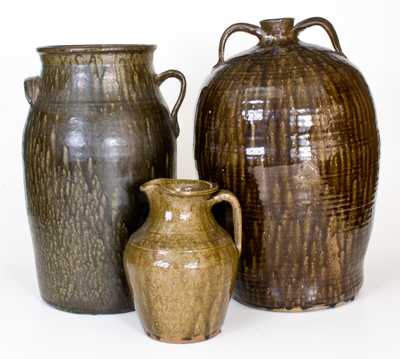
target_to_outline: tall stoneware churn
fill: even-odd
[[[88,45],[83,46],[57,46],[38,49],[43,65],[41,76],[27,79],[25,83],[26,96],[31,106],[25,130],[23,144],[27,206],[33,240],[39,284],[43,299],[51,305],[67,311],[85,313],[115,313],[133,310],[133,303],[123,271],[122,254],[131,233],[143,223],[148,211],[147,201],[139,189],[140,185],[155,177],[175,177],[176,139],[179,132],[177,113],[185,94],[185,78],[180,72],[172,70],[156,75],[152,64],[154,45]],[[158,86],[169,77],[176,77],[181,83],[181,91],[177,102],[170,115]]]
[[[195,130],[195,155],[200,178],[213,181],[235,193],[241,203],[244,219],[243,251],[238,276],[235,298],[244,304],[275,310],[303,310],[336,305],[353,299],[361,287],[363,278],[363,263],[371,230],[378,173],[379,140],[373,103],[368,87],[362,75],[347,59],[341,49],[337,35],[331,23],[321,18],[310,18],[294,25],[294,18],[263,20],[260,26],[242,23],[231,25],[222,36],[219,48],[219,60],[203,88],[198,101]],[[256,36],[260,40],[256,46],[228,60],[224,58],[225,43],[230,35],[240,30]],[[299,41],[298,33],[313,25],[321,26],[328,34],[333,45],[334,51]]]

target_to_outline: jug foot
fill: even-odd
[[[286,308],[260,306],[250,303],[244,301],[235,297],[234,298],[237,302],[243,305],[257,309],[262,310],[277,312],[285,312],[289,313],[304,312],[308,312],[321,310],[326,309],[331,309],[339,307],[351,302],[355,300],[355,296],[349,299],[341,301],[333,304],[324,304],[314,305],[306,308],[300,307]]]

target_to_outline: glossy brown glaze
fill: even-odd
[[[368,87],[361,74],[343,55],[335,30],[327,20],[320,18],[307,19],[294,26],[291,18],[263,20],[260,27],[244,23],[232,25],[224,32],[220,43],[219,60],[201,92],[197,108],[195,135],[195,155],[200,178],[213,181],[235,193],[241,204],[243,212],[243,248],[235,296],[238,301],[252,306],[277,310],[303,310],[336,305],[354,298],[361,286],[363,275],[363,261],[370,235],[378,174],[379,140],[373,103]],[[224,59],[225,42],[235,31],[243,31],[257,36],[260,41],[256,46],[228,60]],[[335,51],[304,43],[298,40],[298,33],[311,25],[321,25],[328,33]]]
[[[134,298],[135,306],[147,334],[154,339],[176,343],[184,343],[201,341],[219,334],[232,293],[237,272],[238,256],[241,249],[241,215],[239,202],[233,194],[224,190],[218,191],[217,185],[204,181],[159,179],[148,182],[140,188],[147,193],[150,203],[150,213],[144,225],[132,235],[124,253],[124,265]],[[211,212],[213,205],[222,201],[228,201],[232,206],[234,215],[236,247],[229,234],[217,224]]]
[[[63,310],[85,313],[117,313],[134,309],[123,271],[122,254],[130,234],[143,223],[148,211],[147,201],[139,190],[139,186],[154,177],[175,177],[176,139],[179,131],[176,114],[185,92],[185,81],[182,74],[173,70],[158,75],[154,73],[152,62],[155,46],[137,45],[96,45],[92,46],[58,46],[39,49],[43,65],[42,76],[26,80],[25,87],[27,98],[31,106],[24,134],[24,154],[27,206],[35,252],[38,277],[42,296],[45,301]],[[159,90],[159,84],[172,75],[182,82],[181,94],[171,116]]]

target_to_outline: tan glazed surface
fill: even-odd
[[[150,213],[144,225],[132,235],[125,250],[124,259],[125,268],[134,299],[136,309],[139,315],[146,333],[152,338],[168,342],[183,343],[205,340],[219,333],[233,289],[237,270],[238,258],[241,246],[241,216],[239,202],[229,191],[218,191],[217,185],[204,181],[158,179],[151,181],[141,187],[146,193],[150,202]],[[229,234],[217,224],[211,212],[212,205],[221,201],[229,201],[233,207],[236,235],[236,246]]]
[[[363,282],[363,263],[371,231],[379,164],[379,138],[373,102],[367,85],[361,73],[344,57],[335,29],[326,19],[310,18],[294,25],[294,18],[262,20],[259,26],[242,23],[231,25],[222,36],[219,49],[219,60],[202,89],[198,103],[195,130],[195,155],[200,178],[218,183],[220,187],[231,190],[239,199],[243,212],[243,248],[234,299],[251,306],[276,310],[304,310],[332,306],[353,299]],[[227,60],[223,57],[225,44],[230,35],[239,31],[250,33],[260,39],[257,45]],[[313,25],[321,26],[331,38],[333,50],[301,42],[297,37],[300,32]],[[229,229],[229,212],[220,207],[222,224]]]

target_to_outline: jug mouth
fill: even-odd
[[[57,45],[41,47],[37,48],[37,51],[41,54],[66,54],[97,53],[125,53],[154,51],[157,45],[149,44],[89,44],[87,45]]]
[[[180,179],[175,179],[162,178],[148,181],[139,188],[144,191],[150,187],[154,186],[158,186],[168,193],[176,196],[185,197],[204,196],[212,194],[218,190],[218,185],[214,183],[202,180]]]
[[[259,22],[261,23],[294,23],[294,18],[292,17],[283,17],[279,18],[276,18],[264,19]]]
[[[269,36],[280,38],[281,37],[290,37],[294,26],[294,18],[288,17],[282,18],[267,19],[260,21],[260,25],[263,31]]]

